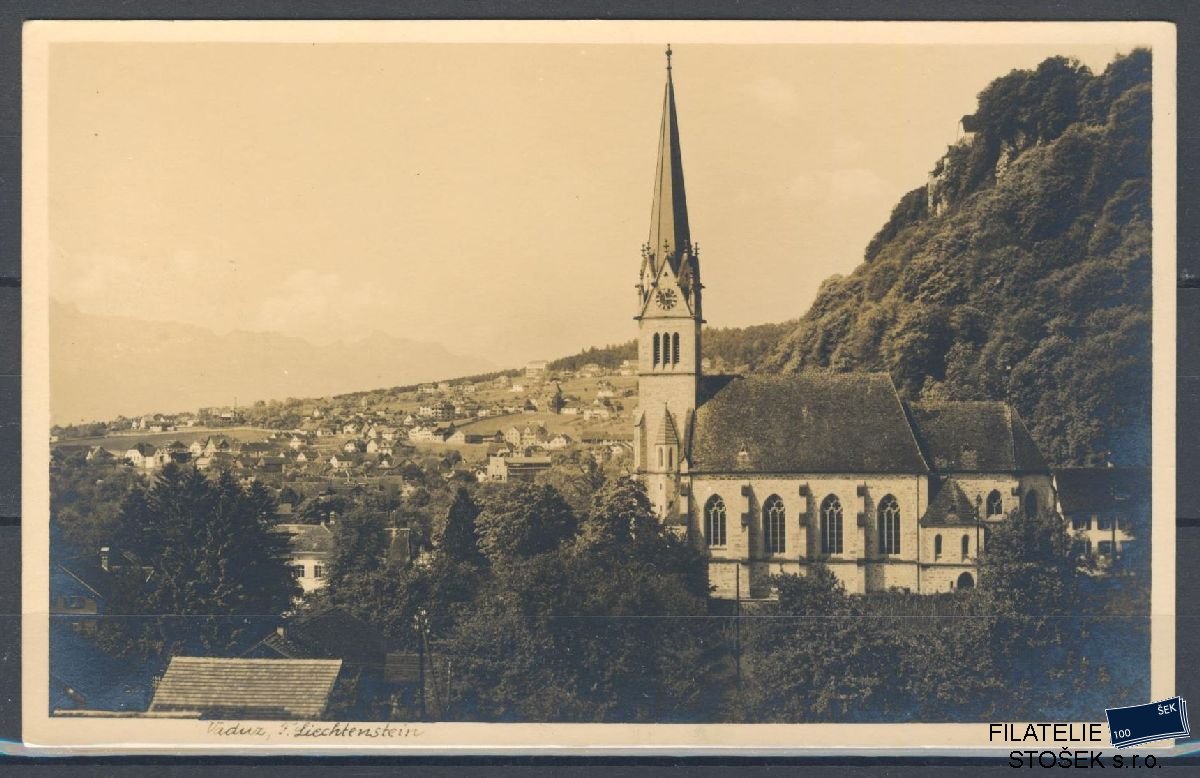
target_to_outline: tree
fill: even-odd
[[[459,562],[481,563],[484,559],[479,549],[476,525],[476,519],[480,511],[467,490],[461,486],[457,491],[440,530],[435,533],[434,542],[444,555]]]
[[[114,621],[126,641],[165,651],[198,649],[219,655],[233,650],[253,617],[276,616],[289,608],[298,590],[289,568],[289,538],[274,529],[275,505],[265,488],[242,489],[227,471],[211,481],[195,469],[168,465],[147,491],[130,493],[122,508],[116,540],[116,547],[130,551],[137,562],[123,565],[116,610],[144,618],[128,622],[140,636]]]
[[[387,550],[387,532],[384,517],[377,512],[362,510],[352,510],[341,517],[334,526],[335,549],[328,576],[329,586],[336,589],[349,577],[383,569]]]
[[[456,717],[491,720],[618,721],[698,720],[710,709],[718,688],[705,680],[707,630],[705,562],[697,552],[659,527],[641,485],[628,482],[609,484],[597,497],[578,534],[534,549],[520,540],[506,540],[504,546],[522,548],[520,553],[507,553],[470,603],[462,608],[446,641],[461,672]],[[480,516],[522,521],[514,511],[488,514],[500,500],[533,499],[561,511],[561,499],[543,487],[530,487],[488,499]]]
[[[556,549],[575,535],[577,520],[570,507],[555,489],[537,484],[515,483],[499,489],[486,496],[476,522],[480,549],[493,564],[505,564]]]
[[[813,369],[889,371],[905,399],[1005,401],[1014,406],[1049,459],[1056,464],[1095,465],[1116,451],[1124,464],[1147,464],[1150,459],[1150,219],[1151,54],[1137,49],[1096,75],[1072,60],[1053,56],[1033,70],[1015,71],[994,81],[979,96],[973,138],[954,145],[936,165],[930,183],[905,196],[867,248],[866,261],[846,277],[827,279],[804,317],[778,334],[774,349],[754,363],[757,370],[778,371]]]
[[[589,451],[579,450],[557,456],[551,468],[537,475],[536,482],[553,488],[562,495],[577,515],[583,515],[589,510],[594,496],[603,487],[609,476],[605,469]]]
[[[979,585],[989,617],[989,641],[997,673],[1006,688],[1012,710],[1041,710],[1056,706],[1070,707],[1070,698],[1094,680],[1079,673],[1081,651],[1088,637],[1084,617],[1088,604],[1083,592],[1084,576],[1066,524],[1059,514],[1043,511],[1031,515],[1019,509],[989,529],[986,550],[980,558]]]
[[[825,565],[814,565],[802,576],[782,575],[773,579],[780,596],[771,618],[751,620],[743,630],[743,689],[735,698],[735,711],[740,717],[752,720],[799,722],[885,717],[888,702],[890,654],[885,631],[875,622],[864,623],[858,602],[848,597],[842,584]]]

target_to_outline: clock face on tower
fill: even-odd
[[[659,307],[665,310],[670,310],[676,305],[676,296],[673,289],[658,290],[656,298]]]

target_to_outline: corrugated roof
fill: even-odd
[[[813,372],[779,376],[722,376],[706,380],[702,394],[706,398],[696,412],[690,443],[689,462],[691,472],[893,473],[924,473],[929,471],[894,387],[887,373],[857,373],[837,374]]]
[[[196,712],[215,715],[245,715],[258,717],[317,718],[323,714],[342,664],[339,660],[249,659],[174,656],[155,691],[149,712]]]
[[[930,403],[913,403],[909,406],[917,437],[930,463],[935,470],[946,472],[1048,472],[1048,466],[1019,416],[1010,406],[1000,402],[934,402]]]

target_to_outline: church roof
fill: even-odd
[[[679,443],[679,437],[672,416],[664,405],[662,421],[659,426],[655,442],[656,445],[673,445],[677,446]]]
[[[921,521],[922,525],[940,524],[953,525],[969,523],[977,521],[977,510],[956,480],[952,478],[947,478],[931,501]]]
[[[885,473],[921,474],[929,470],[890,377],[885,373],[812,373],[781,375],[722,376],[706,378],[690,437],[689,465],[692,472]]]
[[[933,469],[945,472],[1048,472],[1048,466],[1019,416],[1010,406],[1000,402],[932,402],[928,403],[913,403],[909,406],[917,437]]]
[[[667,83],[665,87],[656,172],[648,247],[659,260],[653,265],[656,270],[661,267],[661,260],[666,257],[673,272],[678,273],[680,251],[690,245],[690,238],[678,124],[670,62],[670,51],[668,47]]]

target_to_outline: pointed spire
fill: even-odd
[[[673,85],[671,59],[672,53],[669,43],[666,51],[667,63],[667,77],[664,99],[648,248],[654,255],[653,268],[657,272],[665,258],[670,264],[673,272],[678,272],[681,252],[690,245],[690,238],[675,99]]]

